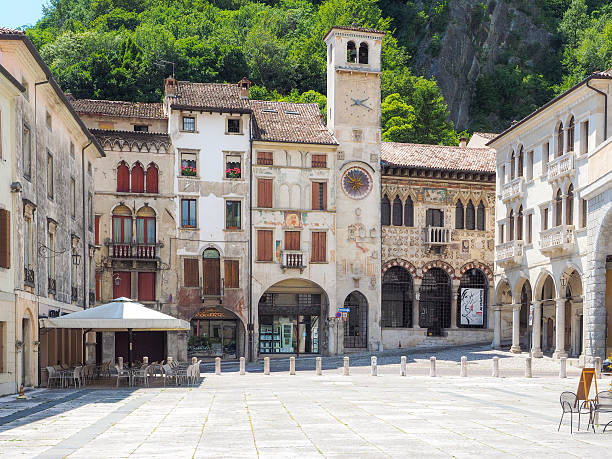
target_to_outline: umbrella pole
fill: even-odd
[[[132,328],[128,329],[128,367],[131,368],[132,364],[132,341],[133,337],[132,332]]]

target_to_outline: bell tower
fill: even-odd
[[[356,27],[337,27],[332,28],[325,37],[327,49],[327,125],[339,143],[336,165],[336,295],[339,307],[351,308],[347,319],[341,322],[336,353],[352,348],[377,350],[382,348],[380,320],[381,316],[381,258],[380,181],[381,121],[381,51],[384,32]],[[330,305],[330,315],[335,312],[334,305]]]

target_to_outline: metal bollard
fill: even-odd
[[[497,378],[498,376],[499,378],[499,357],[496,357],[496,356],[492,358],[493,363],[492,376]]]
[[[123,357],[118,357],[118,367],[121,369],[123,369]]]
[[[290,365],[289,374],[291,375],[295,375],[295,358],[296,357],[292,356],[290,358]]]
[[[220,375],[221,373],[221,359],[218,357],[216,357],[215,360],[215,373],[216,375]]]
[[[566,357],[562,357],[561,356],[560,361],[559,378],[567,378],[567,359]]]
[[[602,372],[602,361],[601,357],[595,357],[595,369],[597,378],[601,378]]]
[[[377,358],[376,356],[372,356],[371,359],[371,376],[377,376]]]
[[[525,362],[525,377],[527,378],[531,378],[532,376],[532,357],[526,357]]]
[[[400,376],[406,376],[406,356],[401,356],[400,365]]]
[[[435,377],[436,375],[436,357],[432,357],[434,356],[430,357],[430,377]]]
[[[245,375],[245,357],[240,357],[240,364],[239,362],[240,367],[239,372],[240,375]]]
[[[322,374],[322,358],[320,357],[316,357],[316,374],[317,376],[321,376]]]
[[[467,358],[466,356],[462,356],[461,359],[461,369],[460,376],[463,377],[467,377]]]
[[[269,357],[265,357],[264,360],[264,375],[270,375],[270,359]]]
[[[149,362],[149,358],[147,356],[143,356],[143,364],[147,365]]]
[[[350,372],[349,365],[349,357],[347,356],[345,356],[343,360],[343,375],[345,376],[349,376]]]

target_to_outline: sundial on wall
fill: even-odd
[[[350,197],[354,199],[361,199],[368,195],[372,187],[372,178],[366,170],[360,167],[352,167],[343,174],[342,181],[342,187],[345,193]]]

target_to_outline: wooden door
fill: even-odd
[[[155,301],[155,272],[138,272],[138,301]]]
[[[113,298],[117,298],[122,297],[131,298],[131,272],[113,272]]]
[[[203,290],[204,295],[220,295],[220,261],[218,257],[216,258],[203,258],[203,279],[204,283]]]

